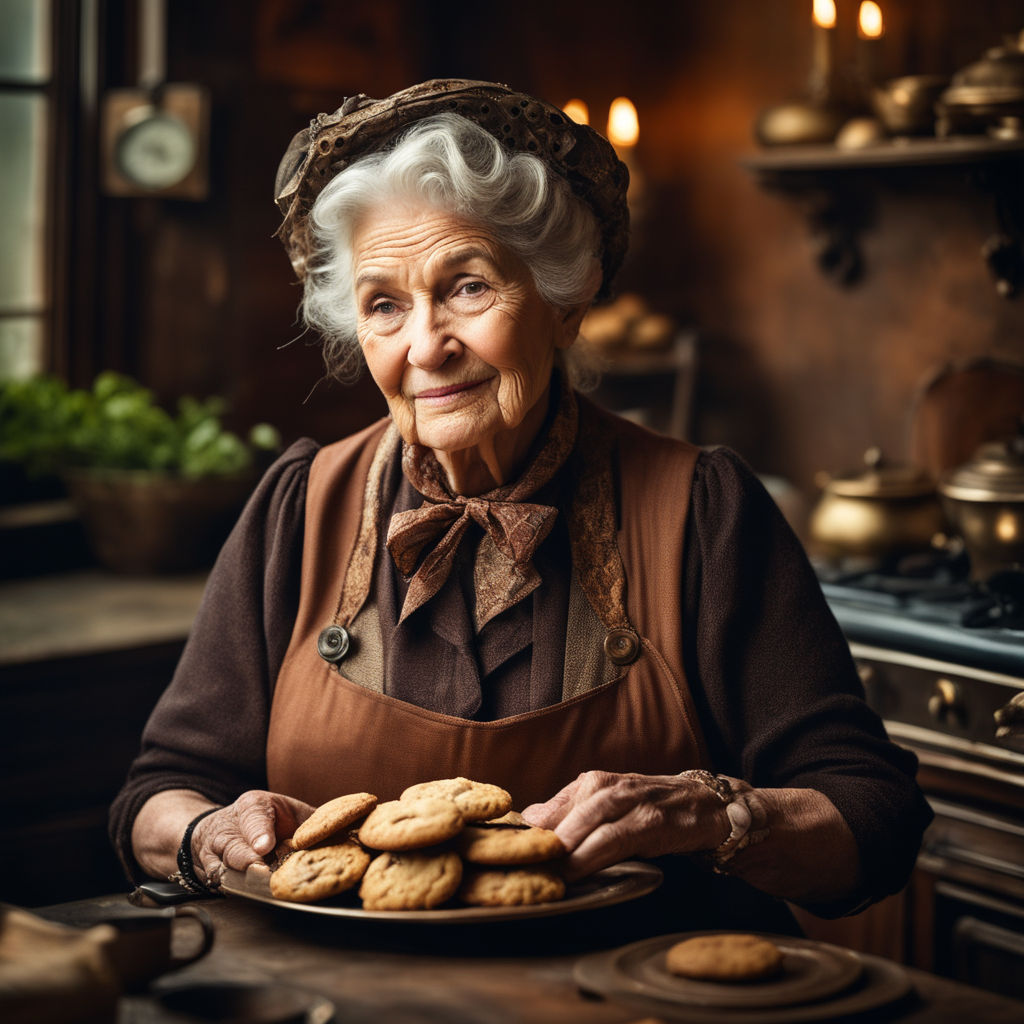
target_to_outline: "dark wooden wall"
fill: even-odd
[[[754,149],[751,126],[762,108],[797,95],[807,79],[811,33],[809,0],[681,0],[676,4],[524,0],[512,6],[402,0],[177,0],[169,6],[169,77],[209,85],[214,103],[213,193],[206,203],[108,200],[104,217],[125,236],[130,285],[121,297],[126,365],[163,393],[226,391],[242,419],[270,418],[290,437],[305,433],[325,441],[359,427],[384,409],[369,381],[347,388],[321,382],[319,354],[294,324],[298,293],[274,233],[278,220],[271,194],[277,162],[293,132],[355,91],[381,96],[425,77],[446,75],[498,79],[558,102],[583,96],[600,122],[613,96],[627,94],[639,107],[642,134],[636,153],[646,181],[646,207],[620,284],[702,331],[695,440],[735,445],[761,472],[784,475],[810,496],[816,469],[849,469],[871,443],[904,456],[912,398],[923,376],[952,357],[1019,354],[1024,336],[1024,301],[998,298],[978,251],[994,224],[990,201],[955,180],[882,194],[865,241],[867,276],[857,287],[843,288],[817,271],[806,222],[798,206],[761,190],[739,161]],[[952,72],[1024,25],[1016,0],[882,0],[889,30],[880,48],[878,73]],[[855,0],[838,0],[841,73],[853,62]]]

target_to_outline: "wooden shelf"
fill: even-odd
[[[997,227],[981,247],[999,295],[1012,299],[1024,289],[1024,191],[1020,187],[1024,166],[1024,139],[994,139],[984,136],[953,136],[945,138],[895,139],[849,151],[826,145],[773,147],[740,160],[742,165],[756,175],[759,185],[803,204],[817,249],[816,258],[820,269],[843,285],[859,282],[865,270],[859,236],[876,220],[877,192],[896,178],[918,182],[952,172],[958,175],[955,187],[967,194],[982,192],[994,202]]]
[[[790,146],[768,149],[741,160],[744,166],[760,174],[779,175],[808,173],[820,174],[891,169],[920,170],[943,167],[981,165],[1010,160],[1024,160],[1024,139],[998,140],[985,137],[958,136],[947,138],[911,138],[895,139],[856,149],[845,150],[829,145]]]

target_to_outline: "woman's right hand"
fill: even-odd
[[[217,884],[225,867],[244,872],[251,864],[261,861],[274,850],[280,841],[291,836],[295,830],[315,809],[312,805],[285,795],[253,789],[244,793],[232,803],[208,815],[197,824],[192,836],[193,862],[211,884]]]

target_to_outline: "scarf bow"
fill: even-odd
[[[397,567],[411,583],[402,613],[403,618],[434,596],[450,575],[458,547],[471,522],[475,522],[484,530],[494,549],[509,563],[507,568],[512,575],[524,577],[523,583],[534,573],[531,562],[536,550],[552,529],[558,512],[555,508],[539,504],[478,497],[458,498],[435,504],[426,503],[419,508],[395,514],[391,520],[386,544]]]
[[[540,577],[531,560],[553,527],[559,511],[554,507],[526,500],[547,484],[564,464],[575,441],[579,413],[572,390],[564,379],[559,381],[557,409],[541,448],[518,480],[480,496],[468,497],[452,494],[445,474],[431,449],[415,444],[405,444],[402,455],[403,474],[426,500],[420,507],[393,514],[385,543],[398,569],[409,582],[400,622],[434,596],[449,578],[459,547],[472,521],[479,525],[484,534],[473,559],[476,628],[480,630],[491,618],[516,604],[540,585]]]

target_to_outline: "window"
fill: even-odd
[[[50,152],[54,103],[50,0],[0,0],[0,165],[0,317],[0,378],[23,377],[45,368],[53,295],[48,269],[52,261],[47,242],[51,235],[53,211],[48,200],[54,167]]]

